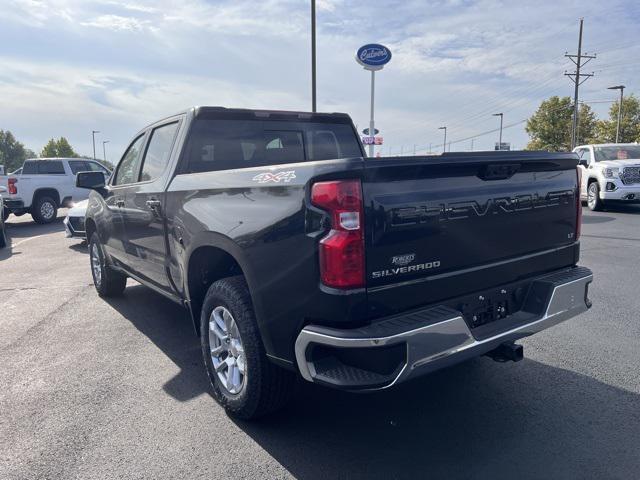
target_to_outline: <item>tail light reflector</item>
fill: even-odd
[[[365,285],[364,233],[363,228],[363,205],[361,184],[359,180],[342,180],[315,183],[312,188],[311,195],[312,204],[328,212],[331,217],[331,230],[319,243],[319,256],[321,279],[324,284],[330,287],[344,289],[359,288]]]
[[[582,171],[579,165],[577,168],[577,186],[578,184],[577,190],[576,201],[577,205],[576,234],[576,241],[580,238],[581,233],[582,219],[582,213],[583,215],[582,206],[581,194],[582,188]]]

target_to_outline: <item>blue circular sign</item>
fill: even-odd
[[[357,50],[356,57],[357,62],[362,65],[365,69],[372,70],[378,70],[383,68],[392,58],[391,51],[385,46],[378,44],[368,44],[361,47]]]

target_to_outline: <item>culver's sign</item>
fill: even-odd
[[[386,47],[379,44],[368,44],[359,48],[356,53],[356,59],[358,63],[368,70],[381,70],[391,59],[391,51]]]
[[[370,136],[364,136],[366,137],[362,137],[362,143],[365,145],[383,145],[383,137],[379,136],[374,137]]]

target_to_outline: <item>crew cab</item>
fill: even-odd
[[[628,143],[626,144],[598,144],[577,146],[574,151],[579,157],[579,167],[582,171],[581,198],[587,201],[588,207],[595,211],[602,209],[606,204],[621,203],[635,203],[640,202],[640,143]]]
[[[203,357],[215,399],[233,415],[251,419],[280,407],[290,394],[295,375],[329,387],[357,391],[383,389],[483,353],[499,360],[520,360],[523,348],[513,342],[586,311],[591,305],[587,295],[593,273],[578,264],[581,209],[576,155],[572,153],[518,152],[450,153],[432,156],[367,158],[349,115],[196,107],[149,125],[136,134],[108,182],[94,172],[78,173],[77,186],[94,190],[89,196],[85,225],[95,289],[101,297],[122,294],[129,276],[187,308],[201,340]]]
[[[70,207],[75,202],[88,198],[87,189],[76,188],[76,174],[81,171],[92,171],[100,173],[106,179],[110,174],[109,170],[96,161],[79,158],[39,158],[26,160],[23,165],[19,174],[11,174],[6,177],[0,177],[0,184],[7,188],[7,193],[4,200],[5,205],[3,214],[6,218],[10,213],[20,216],[26,213],[31,214],[35,222],[43,224],[51,222],[56,219],[58,207]]]

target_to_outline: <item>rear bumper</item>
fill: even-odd
[[[387,388],[409,379],[491,351],[503,343],[526,337],[586,311],[591,305],[587,296],[589,283],[593,280],[592,271],[583,267],[574,267],[532,280],[521,310],[495,323],[489,333],[485,329],[482,335],[470,329],[461,312],[446,306],[435,306],[407,314],[394,316],[365,327],[346,330],[310,325],[302,329],[295,343],[296,361],[301,374],[306,380],[349,390],[363,390]],[[362,364],[375,365],[388,350],[393,363],[382,368],[363,368]],[[359,354],[358,367],[339,359]],[[366,361],[367,356],[379,358],[370,362]]]
[[[13,199],[5,198],[4,201],[4,207],[13,212],[14,211],[20,211],[25,209],[24,202],[23,200],[19,199]]]

